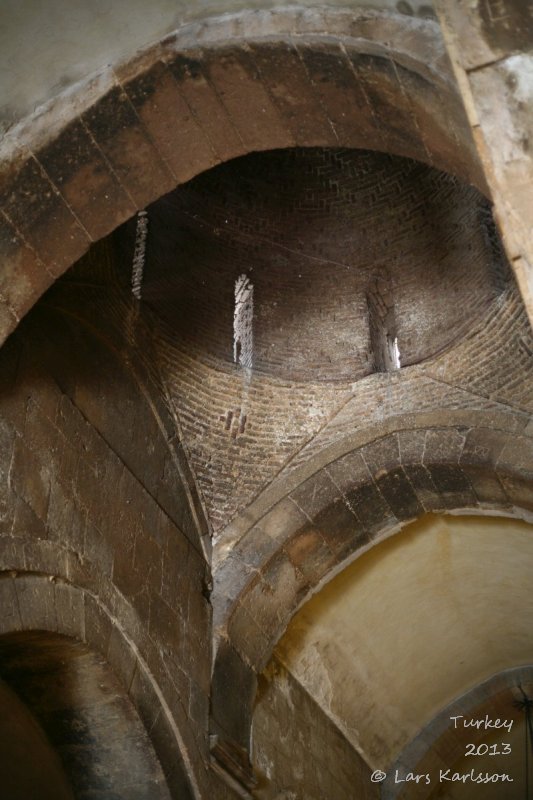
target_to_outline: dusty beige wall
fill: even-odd
[[[281,796],[287,800],[321,800],[325,798],[339,800],[371,800],[378,797],[378,786],[370,782],[370,769],[335,725],[295,679],[277,660],[273,659],[260,681],[253,725],[253,761],[257,771],[269,779],[271,786],[257,793],[259,800],[273,800]]]
[[[431,720],[438,711],[467,690],[503,670],[533,662],[533,642],[530,624],[533,602],[529,588],[533,557],[533,530],[528,523],[504,518],[439,516],[429,515],[368,551],[315,596],[297,614],[277,648],[278,657],[335,722],[374,768],[386,768],[404,747]]]

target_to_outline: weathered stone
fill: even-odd
[[[13,579],[9,575],[5,574],[0,579],[0,599],[2,610],[2,617],[1,630],[2,634],[22,629],[22,621],[20,616],[17,595]]]
[[[280,113],[281,117],[293,140],[299,146],[319,146],[329,142],[333,134],[331,124],[320,102],[317,91],[314,87],[294,45],[287,41],[273,43],[265,42],[251,46],[251,52],[255,63],[261,75],[262,80]]]
[[[78,119],[66,127],[58,137],[36,154],[37,159],[68,205],[73,211],[93,240],[97,240],[113,230],[132,215],[136,209],[131,199],[123,189],[82,122]]]
[[[203,69],[223,103],[244,144],[245,152],[291,146],[293,142],[286,130],[279,114],[262,83],[261,78],[253,61],[249,54],[241,48],[229,46],[214,52],[208,50],[204,51]]]
[[[211,167],[219,161],[202,128],[198,124],[186,102],[183,98],[171,73],[162,62],[156,62],[148,71],[124,84],[124,88],[142,122],[178,181],[183,182]]]
[[[387,502],[396,518],[400,520],[413,519],[419,516],[423,513],[423,509],[410,483],[405,471],[401,467],[389,472],[381,477],[377,481],[377,486]]]
[[[0,206],[16,230],[21,233],[26,241],[34,250],[47,271],[42,277],[42,292],[49,285],[54,277],[59,275],[84,253],[89,245],[88,236],[56,189],[51,183],[41,167],[33,157],[29,157],[17,173],[4,179],[0,184]]]
[[[207,78],[203,61],[203,53],[197,49],[176,55],[167,65],[176,80],[180,91],[192,112],[198,120],[219,159],[224,161],[242,154],[243,150],[243,145],[239,135],[218,95]]]
[[[150,140],[127,96],[121,88],[115,87],[95,106],[84,113],[82,119],[110,164],[121,183],[133,199],[137,207],[142,209],[155,199],[173,188],[175,180]]]
[[[212,710],[214,723],[224,735],[244,747],[248,747],[249,728],[248,728],[257,682],[256,675],[249,666],[245,664],[237,652],[228,644],[222,643],[217,657],[219,668],[216,670],[212,690]],[[238,706],[232,702],[230,687],[235,685],[239,685],[241,702]]]

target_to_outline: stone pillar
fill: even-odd
[[[436,0],[435,4],[447,49],[453,66],[494,204],[496,217],[502,233],[506,251],[513,268],[530,320],[533,324],[533,3],[528,0]]]

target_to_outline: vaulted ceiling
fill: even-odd
[[[204,766],[213,763],[242,797],[292,797],[322,789],[313,767],[293,766],[276,739],[272,709],[297,707],[302,719],[320,720],[321,735],[312,740],[318,764],[352,763],[362,797],[377,797],[370,770],[459,763],[465,740],[450,733],[449,711],[490,714],[513,705],[520,685],[530,690],[532,657],[530,636],[533,490],[533,348],[527,238],[527,183],[517,179],[516,197],[507,189],[530,163],[522,105],[530,95],[515,59],[504,24],[471,3],[461,24],[445,4],[369,2],[322,8],[160,2],[150,15],[137,2],[99,9],[106,31],[93,38],[83,7],[67,17],[71,34],[82,24],[87,35],[82,48],[57,41],[60,1],[48,19],[30,13],[25,22],[39,32],[40,46],[30,74],[22,57],[8,70],[0,190],[0,336],[7,338],[4,369],[28,415],[27,385],[53,386],[143,485],[124,517],[135,534],[124,548],[134,561],[120,564],[122,542],[90,493],[84,466],[76,465],[74,498],[84,518],[97,517],[105,536],[85,531],[77,546],[122,596],[131,594],[141,647],[145,629],[164,629],[147,659],[167,658],[172,673],[181,643],[171,637],[178,628],[203,648],[201,703],[178,701],[189,752],[202,752],[192,769],[194,793],[210,785]],[[43,495],[38,477],[17,483],[19,461],[4,465],[10,490],[31,496],[48,521],[77,535],[67,495]],[[502,132],[487,110],[484,89],[493,58],[509,126]],[[32,434],[7,391],[6,414],[17,442]],[[189,689],[196,681],[198,649],[195,663],[179,667]],[[186,556],[169,533],[168,519],[184,534]],[[37,457],[56,452],[45,438],[37,437]],[[384,783],[382,798],[414,795]],[[15,37],[1,50],[5,59],[18,49]],[[259,785],[249,757],[269,781]],[[321,761],[320,741],[336,743]],[[515,20],[516,4],[509,0],[506,20]],[[7,565],[10,586],[20,566]],[[201,642],[195,630],[213,626]],[[291,739],[302,747],[302,728]],[[455,787],[447,797],[466,797]]]

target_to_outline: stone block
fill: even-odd
[[[403,468],[396,468],[381,477],[376,482],[379,489],[392,511],[395,517],[399,520],[405,520],[414,519],[424,513],[424,509],[419,500]]]
[[[103,578],[110,579],[113,573],[114,565],[114,551],[112,542],[110,542],[108,537],[92,524],[88,522],[86,526],[82,553],[84,558],[90,562],[91,570],[95,572],[99,580]]]
[[[408,430],[398,431],[397,436],[399,449],[400,463],[404,466],[408,464],[421,464],[425,446],[426,430],[412,429],[414,430]]]
[[[84,627],[85,635],[85,641],[93,648],[103,655],[107,656],[112,627],[112,622],[102,606],[95,597],[90,594],[86,594],[84,605],[85,623]]]
[[[95,241],[103,237],[135,213],[135,206],[120,184],[80,119],[77,119],[64,128],[56,138],[36,153],[36,158],[91,237]]]
[[[20,616],[16,591],[13,578],[4,573],[0,578],[0,605],[2,612],[0,626],[0,630],[2,634],[20,630],[22,629],[22,621]]]
[[[471,430],[467,434],[463,450],[460,461],[462,466],[468,465],[479,466],[485,465],[487,466],[496,464],[502,451],[506,444],[509,436],[506,432],[495,430],[488,428],[476,428]]]
[[[150,732],[150,737],[163,770],[171,798],[182,798],[186,800],[193,800],[193,796],[181,758],[176,758],[176,739],[173,728],[165,714],[161,713],[157,718]]]
[[[335,561],[334,553],[330,547],[327,538],[315,530],[310,529],[300,532],[286,542],[284,548],[291,562],[307,582],[312,586],[324,575]]]
[[[533,35],[533,25],[527,17],[524,5],[521,0],[501,0],[496,4],[490,1],[475,4],[465,3],[450,4],[442,0],[438,0],[436,7],[440,17],[447,24],[447,37],[453,36],[454,48],[462,66],[466,70],[475,69],[498,60],[515,50],[530,48]]]
[[[187,618],[191,633],[203,641],[209,635],[212,612],[210,603],[204,595],[204,590],[201,582],[189,580],[188,586],[187,607]]]
[[[36,514],[28,503],[19,497],[14,498],[14,504],[12,508],[13,519],[12,520],[12,535],[24,539],[43,539],[48,538],[48,531],[45,522]]]
[[[149,586],[151,591],[161,594],[163,564],[162,566],[163,555],[161,549],[155,539],[143,528],[137,535],[135,543],[133,566],[138,573],[143,575],[143,579]]]
[[[2,261],[2,270],[0,274],[0,294],[7,308],[6,321],[9,331],[16,323],[31,307],[52,281],[52,277],[48,272],[33,250],[27,246],[20,235],[4,215],[0,211],[0,257]]]
[[[533,510],[533,487],[530,479],[515,476],[511,476],[504,474],[499,474],[500,481],[511,504],[519,508],[529,510]]]
[[[25,545],[26,543],[23,538],[13,537],[9,533],[0,535],[0,570],[25,570],[26,566]]]
[[[239,135],[217,93],[209,81],[204,68],[202,50],[191,50],[174,56],[168,63],[168,67],[177,82],[181,94],[201,126],[207,138],[212,145],[215,153],[220,161],[225,161],[243,154],[244,147]]]
[[[122,85],[145,128],[175,176],[178,183],[184,182],[215,165],[219,160],[205,134],[179,90],[177,82],[163,62],[158,61],[148,71]]]
[[[435,464],[433,465],[428,465],[427,468],[432,480],[440,494],[446,507],[452,509],[466,507],[475,507],[477,504],[477,498],[469,482],[467,477],[461,468],[448,464]]]
[[[12,473],[12,485],[15,492],[24,499],[38,518],[44,521],[47,517],[51,477],[50,465],[46,464],[29,449],[28,444],[21,439],[15,441]]]
[[[43,572],[53,576],[67,577],[67,568],[68,551],[62,546],[54,541],[43,539],[29,539],[24,542],[24,562],[26,569],[35,572]]]
[[[107,651],[107,659],[114,673],[127,693],[129,691],[137,665],[137,661],[136,656],[133,650],[129,645],[122,632],[118,627],[112,626]]]
[[[56,189],[50,182],[43,169],[33,157],[29,157],[16,172],[6,177],[0,183],[0,206],[10,221],[36,253],[48,273],[43,283],[43,290],[52,282],[53,277],[61,274],[87,250],[90,239]]]
[[[498,507],[505,507],[510,503],[501,482],[496,474],[485,468],[462,464],[462,470],[471,485],[477,499],[482,504],[492,504]]]
[[[242,571],[242,564],[247,568],[246,572],[248,575],[250,570],[260,569],[261,565],[270,559],[274,554],[280,543],[273,539],[264,532],[258,524],[249,530],[239,542],[234,551],[239,560],[239,565],[238,569]],[[232,557],[231,552],[225,561]],[[234,577],[238,582],[238,574]]]
[[[57,480],[53,479],[51,485],[47,519],[47,525],[50,538],[56,541],[61,541],[78,553],[83,554],[85,550],[85,540],[87,523],[86,516],[87,512],[84,507],[80,507],[79,500],[70,492],[66,491]]]
[[[399,83],[392,59],[385,56],[362,53],[355,51],[348,51],[348,55],[356,80],[370,107],[372,119],[378,130],[375,140],[378,144],[378,149],[423,161],[428,158],[426,149],[414,120],[410,104]]]
[[[309,521],[305,514],[294,504],[288,496],[278,503],[257,522],[257,527],[267,536],[276,541],[281,541],[297,530],[306,525]]]
[[[47,577],[43,577],[32,574],[24,574],[17,577],[15,584],[22,626],[26,630],[40,630],[57,631],[57,620],[55,604],[55,583]]]
[[[297,48],[308,75],[319,104],[324,109],[331,126],[331,131],[325,144],[343,147],[366,147],[369,140],[378,150],[380,142],[384,148],[384,142],[380,129],[376,126],[374,116],[366,95],[354,73],[351,62],[337,43],[314,43],[297,43]]]
[[[123,531],[122,542],[120,546],[117,541],[117,545],[114,549],[114,553],[112,579],[117,588],[127,597],[131,597],[139,592],[142,587],[142,576],[137,573],[133,566],[134,556],[135,539],[130,535]],[[106,530],[102,533],[106,536]]]
[[[60,633],[74,637],[82,641],[85,639],[85,621],[84,592],[62,581],[58,581],[54,584],[55,590],[55,601],[57,620],[57,629]]]
[[[339,497],[341,493],[337,485],[334,483],[325,470],[321,470],[309,478],[296,489],[290,493],[290,497],[303,512],[307,515],[309,519],[313,519],[317,514]]]
[[[459,431],[451,428],[444,428],[442,429],[429,429],[426,434],[426,441],[424,455],[424,464],[456,464],[460,461],[465,441],[466,432]]]
[[[346,498],[339,498],[314,517],[313,524],[320,532],[330,551],[335,554],[349,546],[355,550],[367,542],[367,528],[352,505],[350,493]]]
[[[238,607],[231,613],[236,613],[241,606],[247,611],[248,617],[243,617],[243,623],[237,618],[236,625],[236,632],[246,632],[246,619],[250,617],[269,641],[278,630],[279,626],[277,599],[272,588],[264,581],[260,577],[256,577],[254,581],[247,587]],[[247,638],[245,636],[236,642],[241,650],[245,652],[247,645]],[[227,627],[232,627],[230,621]]]
[[[329,464],[326,468],[327,472],[335,484],[343,494],[368,483],[371,478],[369,469],[360,451],[356,450],[341,457]]]
[[[249,744],[250,726],[253,704],[257,686],[257,680],[255,672],[244,661],[232,645],[223,641],[220,646],[217,656],[213,677],[212,696],[212,717],[217,731],[223,732],[226,737],[247,749]],[[235,694],[236,688],[238,692],[238,701]]]
[[[173,189],[176,181],[151,142],[125,92],[120,87],[114,87],[94,106],[82,114],[82,119],[111,165],[121,184],[132,198],[137,208],[142,209],[157,198]]]
[[[530,478],[533,477],[533,439],[527,437],[509,436],[507,442],[503,448],[497,462],[497,472],[503,472],[507,471],[511,473],[519,471]]]
[[[346,499],[354,513],[357,517],[366,533],[371,537],[380,532],[381,529],[395,522],[396,518],[393,512],[375,483],[371,479],[366,483],[346,493]]]
[[[203,67],[206,75],[221,99],[244,144],[244,152],[290,147],[293,142],[282,121],[278,110],[273,104],[250,55],[240,47],[234,47],[230,45],[212,50],[204,50]]]
[[[138,662],[129,687],[128,693],[134,704],[135,708],[141,719],[147,731],[150,731],[156,719],[160,712],[160,703],[151,680],[148,674]]]
[[[400,463],[399,444],[396,435],[392,435],[378,439],[363,447],[360,452],[366,463],[370,472],[376,480],[381,475],[386,473],[398,467]]]
[[[425,466],[421,464],[415,464],[403,467],[404,471],[418,498],[421,505],[425,511],[430,511],[443,510],[446,506],[440,494],[432,480],[429,472]]]
[[[228,626],[228,633],[231,640],[238,649],[246,650],[246,657],[260,670],[265,660],[269,658],[272,651],[273,644],[271,640],[259,626],[255,618],[250,612],[249,608],[245,605],[238,605],[232,613]]]
[[[250,45],[250,51],[264,84],[278,109],[281,117],[295,144],[299,146],[319,146],[331,143],[335,137],[329,120],[319,100],[318,94],[313,86],[305,67],[294,45],[288,41],[265,42]]]
[[[162,600],[159,595],[150,592],[150,608],[149,631],[151,637],[170,653],[178,655],[183,644],[184,634],[184,625],[182,617]]]
[[[5,299],[0,299],[0,343],[3,343],[18,324],[20,316],[9,304]]]

